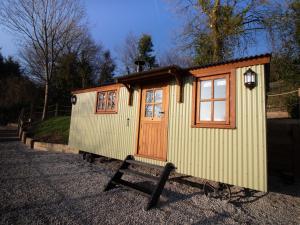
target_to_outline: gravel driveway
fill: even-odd
[[[253,197],[245,197],[239,188],[234,188],[233,193],[234,197],[232,202],[228,203],[219,200],[206,198],[200,188],[202,180],[193,178],[174,178],[177,174],[168,182],[162,196],[158,207],[148,211],[143,210],[147,200],[143,197],[124,188],[116,188],[103,194],[102,189],[115,169],[119,165],[120,161],[109,161],[101,162],[97,159],[95,164],[90,164],[82,160],[79,155],[49,152],[40,152],[31,150],[19,142],[1,142],[0,147],[0,224],[7,224],[300,224],[300,184],[285,186],[275,179],[271,182],[272,191],[268,193],[255,192]]]

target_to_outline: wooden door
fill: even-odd
[[[165,161],[167,157],[167,140],[168,118],[168,84],[158,85],[146,86],[142,87],[140,119],[139,136],[137,154],[140,156],[154,159],[163,160]]]

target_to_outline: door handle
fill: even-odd
[[[166,113],[163,111],[158,112],[161,114],[162,114]]]

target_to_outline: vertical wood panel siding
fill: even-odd
[[[252,90],[247,89],[243,82],[243,74],[249,67],[236,69],[236,129],[198,128],[191,128],[192,98],[192,77],[186,77],[184,84],[184,102],[179,104],[176,100],[176,88],[174,80],[170,84],[168,136],[168,144],[167,161],[174,163],[177,168],[177,172],[207,179],[263,191],[267,191],[266,148],[266,135],[264,65],[257,65],[250,68],[258,74],[257,86]],[[96,92],[77,94],[78,100],[76,105],[72,107],[72,113],[69,144],[82,150],[122,160],[126,155],[135,153],[137,132],[138,106],[138,90],[134,91],[133,106],[127,106],[128,94],[125,88],[121,87],[119,93],[118,114],[94,114]],[[142,161],[162,165],[166,162],[136,157]],[[127,118],[131,119],[127,127]]]

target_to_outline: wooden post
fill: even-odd
[[[58,103],[56,103],[55,108],[55,115],[53,116],[57,117],[58,115]]]
[[[178,103],[182,103],[183,101],[183,87],[182,76],[181,78],[179,74],[175,74],[176,86],[176,98]]]
[[[131,106],[132,106],[133,102],[133,89],[131,85],[129,84],[124,83],[123,85],[125,86],[129,94],[128,101],[128,105]]]
[[[33,115],[34,107],[32,102],[30,105],[30,113],[29,118],[31,121],[31,123],[33,119]]]
[[[21,127],[22,125],[21,124],[23,120],[24,110],[24,108],[22,108],[20,114],[18,118],[18,133],[20,133]]]

